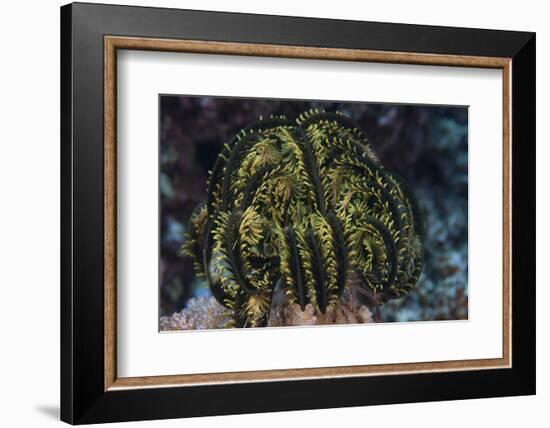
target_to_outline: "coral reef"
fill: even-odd
[[[320,108],[330,111],[340,111],[362,129],[367,130],[371,146],[384,167],[401,175],[414,191],[425,223],[423,271],[413,291],[400,298],[391,300],[383,305],[376,319],[384,322],[468,319],[468,109],[460,106],[415,105],[378,103],[348,103],[344,102],[198,96],[163,95],[160,100],[160,196],[161,200],[160,223],[160,314],[166,316],[180,312],[201,297],[210,298],[212,294],[205,281],[195,275],[191,259],[180,255],[180,250],[189,217],[196,205],[207,197],[205,183],[219,153],[230,138],[260,116],[282,115],[295,118],[303,111],[313,108]]]
[[[182,310],[173,314],[172,316],[161,316],[159,326],[161,331],[190,330],[221,328],[226,325],[229,320],[227,310],[213,297],[208,298],[204,297],[189,299],[187,306]]]
[[[368,307],[361,304],[346,292],[340,299],[323,313],[317,310],[309,303],[305,306],[304,310],[297,304],[290,305],[286,302],[282,304],[272,306],[267,324],[268,327],[340,324],[357,324],[374,322],[373,315]],[[202,297],[190,299],[186,308],[169,316],[161,316],[160,321],[160,331],[168,331],[211,329],[218,329],[225,328],[230,318],[230,313],[213,297],[207,298]]]

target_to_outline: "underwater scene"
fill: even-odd
[[[159,192],[160,196],[159,325],[160,331],[448,320],[468,320],[468,107],[450,106],[171,95],[159,95]]]

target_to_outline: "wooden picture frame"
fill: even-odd
[[[73,424],[258,412],[530,394],[535,393],[535,184],[535,34],[529,33],[239,14],[84,4],[74,4],[61,7],[61,196],[61,274],[61,419]],[[234,55],[489,68],[502,70],[503,82],[503,286],[502,358],[395,364],[121,378],[116,369],[116,54],[119,49]]]

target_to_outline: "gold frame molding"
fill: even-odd
[[[360,376],[505,368],[511,367],[511,273],[511,192],[512,176],[511,153],[511,58],[448,55],[292,46],[129,37],[105,36],[104,41],[104,390],[152,387],[188,386],[209,384],[291,380],[314,378],[356,377]],[[272,57],[428,65],[502,69],[503,82],[503,286],[503,322],[502,326],[503,342],[502,358],[393,364],[236,372],[117,378],[116,357],[116,179],[116,111],[117,49]]]

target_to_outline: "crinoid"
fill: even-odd
[[[322,314],[340,298],[345,287],[354,288],[353,292],[364,295],[373,307],[407,293],[415,284],[422,270],[422,223],[415,198],[400,178],[384,169],[377,159],[362,132],[343,114],[312,110],[302,114],[294,123],[281,116],[262,119],[241,131],[223,147],[211,172],[207,186],[207,200],[196,208],[190,219],[190,227],[182,249],[184,254],[193,258],[197,275],[205,278],[214,296],[231,314],[230,327],[253,327],[266,325],[275,288],[284,289],[289,304],[298,304],[303,310],[309,302]]]

